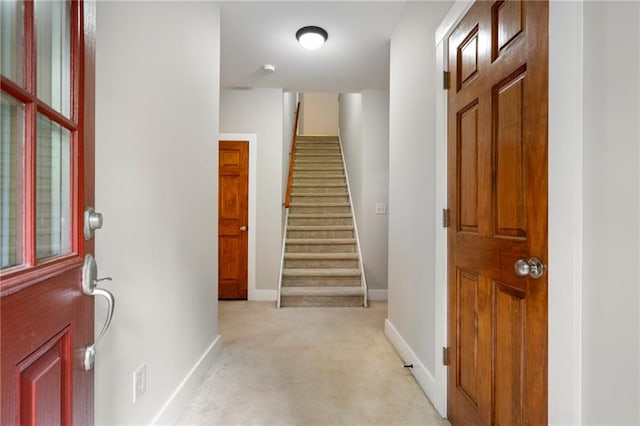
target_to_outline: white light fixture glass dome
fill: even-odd
[[[328,34],[323,28],[315,26],[307,26],[299,29],[296,33],[296,37],[300,44],[305,48],[311,50],[315,50],[322,46],[327,39],[328,38]]]

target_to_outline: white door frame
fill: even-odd
[[[581,424],[582,378],[582,216],[583,88],[583,1],[569,2],[551,1],[549,9],[549,68],[548,233],[549,296],[548,337],[548,424]],[[446,231],[436,222],[436,290],[436,360],[442,347],[447,346],[447,254]],[[447,97],[439,79],[436,100],[436,218],[447,205],[447,144],[446,125]],[[439,76],[447,67],[447,37],[473,3],[468,0],[457,0],[436,32],[435,42],[437,47],[436,68]],[[436,394],[431,400],[441,415],[446,416],[447,386],[447,367],[436,365]]]

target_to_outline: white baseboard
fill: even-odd
[[[259,290],[255,289],[253,290],[249,289],[248,300],[253,301],[276,301],[278,292],[277,290]]]
[[[385,323],[385,333],[388,338],[403,360],[405,364],[413,364],[413,368],[409,369],[424,392],[431,402],[438,400],[436,393],[437,391],[436,382],[434,377],[422,363],[418,357],[408,344],[402,337],[390,321],[386,318]],[[445,413],[438,411],[441,416],[446,416],[446,411]]]
[[[387,301],[388,299],[388,291],[385,289],[368,289],[368,300],[371,301]]]
[[[186,404],[193,396],[211,367],[214,361],[221,352],[223,348],[221,335],[218,335],[205,351],[171,395],[150,423],[152,425],[159,425],[174,424]]]

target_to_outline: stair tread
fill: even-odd
[[[304,276],[315,277],[324,276],[328,277],[343,276],[360,276],[361,274],[360,269],[350,268],[283,268],[283,276]]]
[[[321,157],[330,158],[334,161],[338,161],[342,162],[342,155],[338,152],[309,152],[304,151],[300,152],[296,152],[296,159],[310,158]]]
[[[319,163],[323,164],[330,163],[337,163],[342,164],[342,160],[340,156],[336,155],[331,156],[327,155],[323,155],[305,156],[304,154],[301,156],[306,157],[336,157],[334,158],[327,159],[321,160],[316,159],[300,158],[296,157],[295,161],[301,163]]]
[[[353,225],[289,225],[287,229],[291,231],[306,231],[341,230],[349,231],[354,229]]]
[[[287,244],[306,244],[310,245],[331,244],[356,244],[356,238],[338,238],[316,239],[312,238],[300,239],[293,239],[287,238],[286,241]]]
[[[349,195],[345,192],[331,192],[323,193],[311,192],[305,193],[293,192],[292,191],[291,196],[308,197],[333,197],[344,196]]]
[[[333,259],[358,259],[358,253],[285,253],[285,259],[291,260],[294,259],[320,259],[324,260]]]
[[[282,287],[281,292],[281,296],[364,296],[364,290],[362,286],[333,286],[323,287],[312,286],[308,287]]]
[[[291,213],[288,218],[302,219],[325,218],[351,218],[351,213]]]
[[[292,183],[292,187],[303,187],[307,188],[328,187],[345,187],[346,189],[346,183],[329,183],[321,184],[315,183],[308,184],[310,183]]]
[[[345,177],[344,173],[338,174],[340,173],[328,174],[319,174],[308,176],[310,175],[302,175],[296,174],[296,172],[294,169],[294,178],[313,179],[318,179],[339,178],[345,178]],[[297,171],[300,172],[302,171]]]
[[[315,207],[319,206],[338,207],[345,207],[350,206],[350,203],[346,202],[337,202],[321,203],[319,202],[311,203],[291,202],[290,205],[292,207],[296,206],[299,207]]]

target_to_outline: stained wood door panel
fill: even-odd
[[[226,141],[219,141],[219,220],[218,238],[219,264],[218,280],[219,284],[219,299],[246,299],[247,295],[248,251],[247,225],[248,221],[248,142]]]
[[[449,37],[449,67],[454,83],[448,94],[448,162],[450,225],[448,233],[449,249],[449,342],[451,363],[449,369],[448,414],[453,425],[495,425],[545,424],[547,417],[547,280],[515,276],[514,267],[515,261],[533,256],[547,259],[547,46],[548,4],[544,2],[497,1],[493,2],[476,2]]]
[[[459,176],[458,181],[458,210],[460,213],[459,226],[459,230],[469,232],[478,233],[478,227],[478,143],[477,139],[478,127],[478,116],[477,99],[475,101],[461,110],[458,114],[458,151],[457,155]]]
[[[526,2],[516,1],[498,1],[492,7],[492,58],[495,60],[503,50],[507,48],[511,42],[515,40],[517,36],[523,33],[525,24],[524,18],[525,14],[523,9],[526,7]]]

